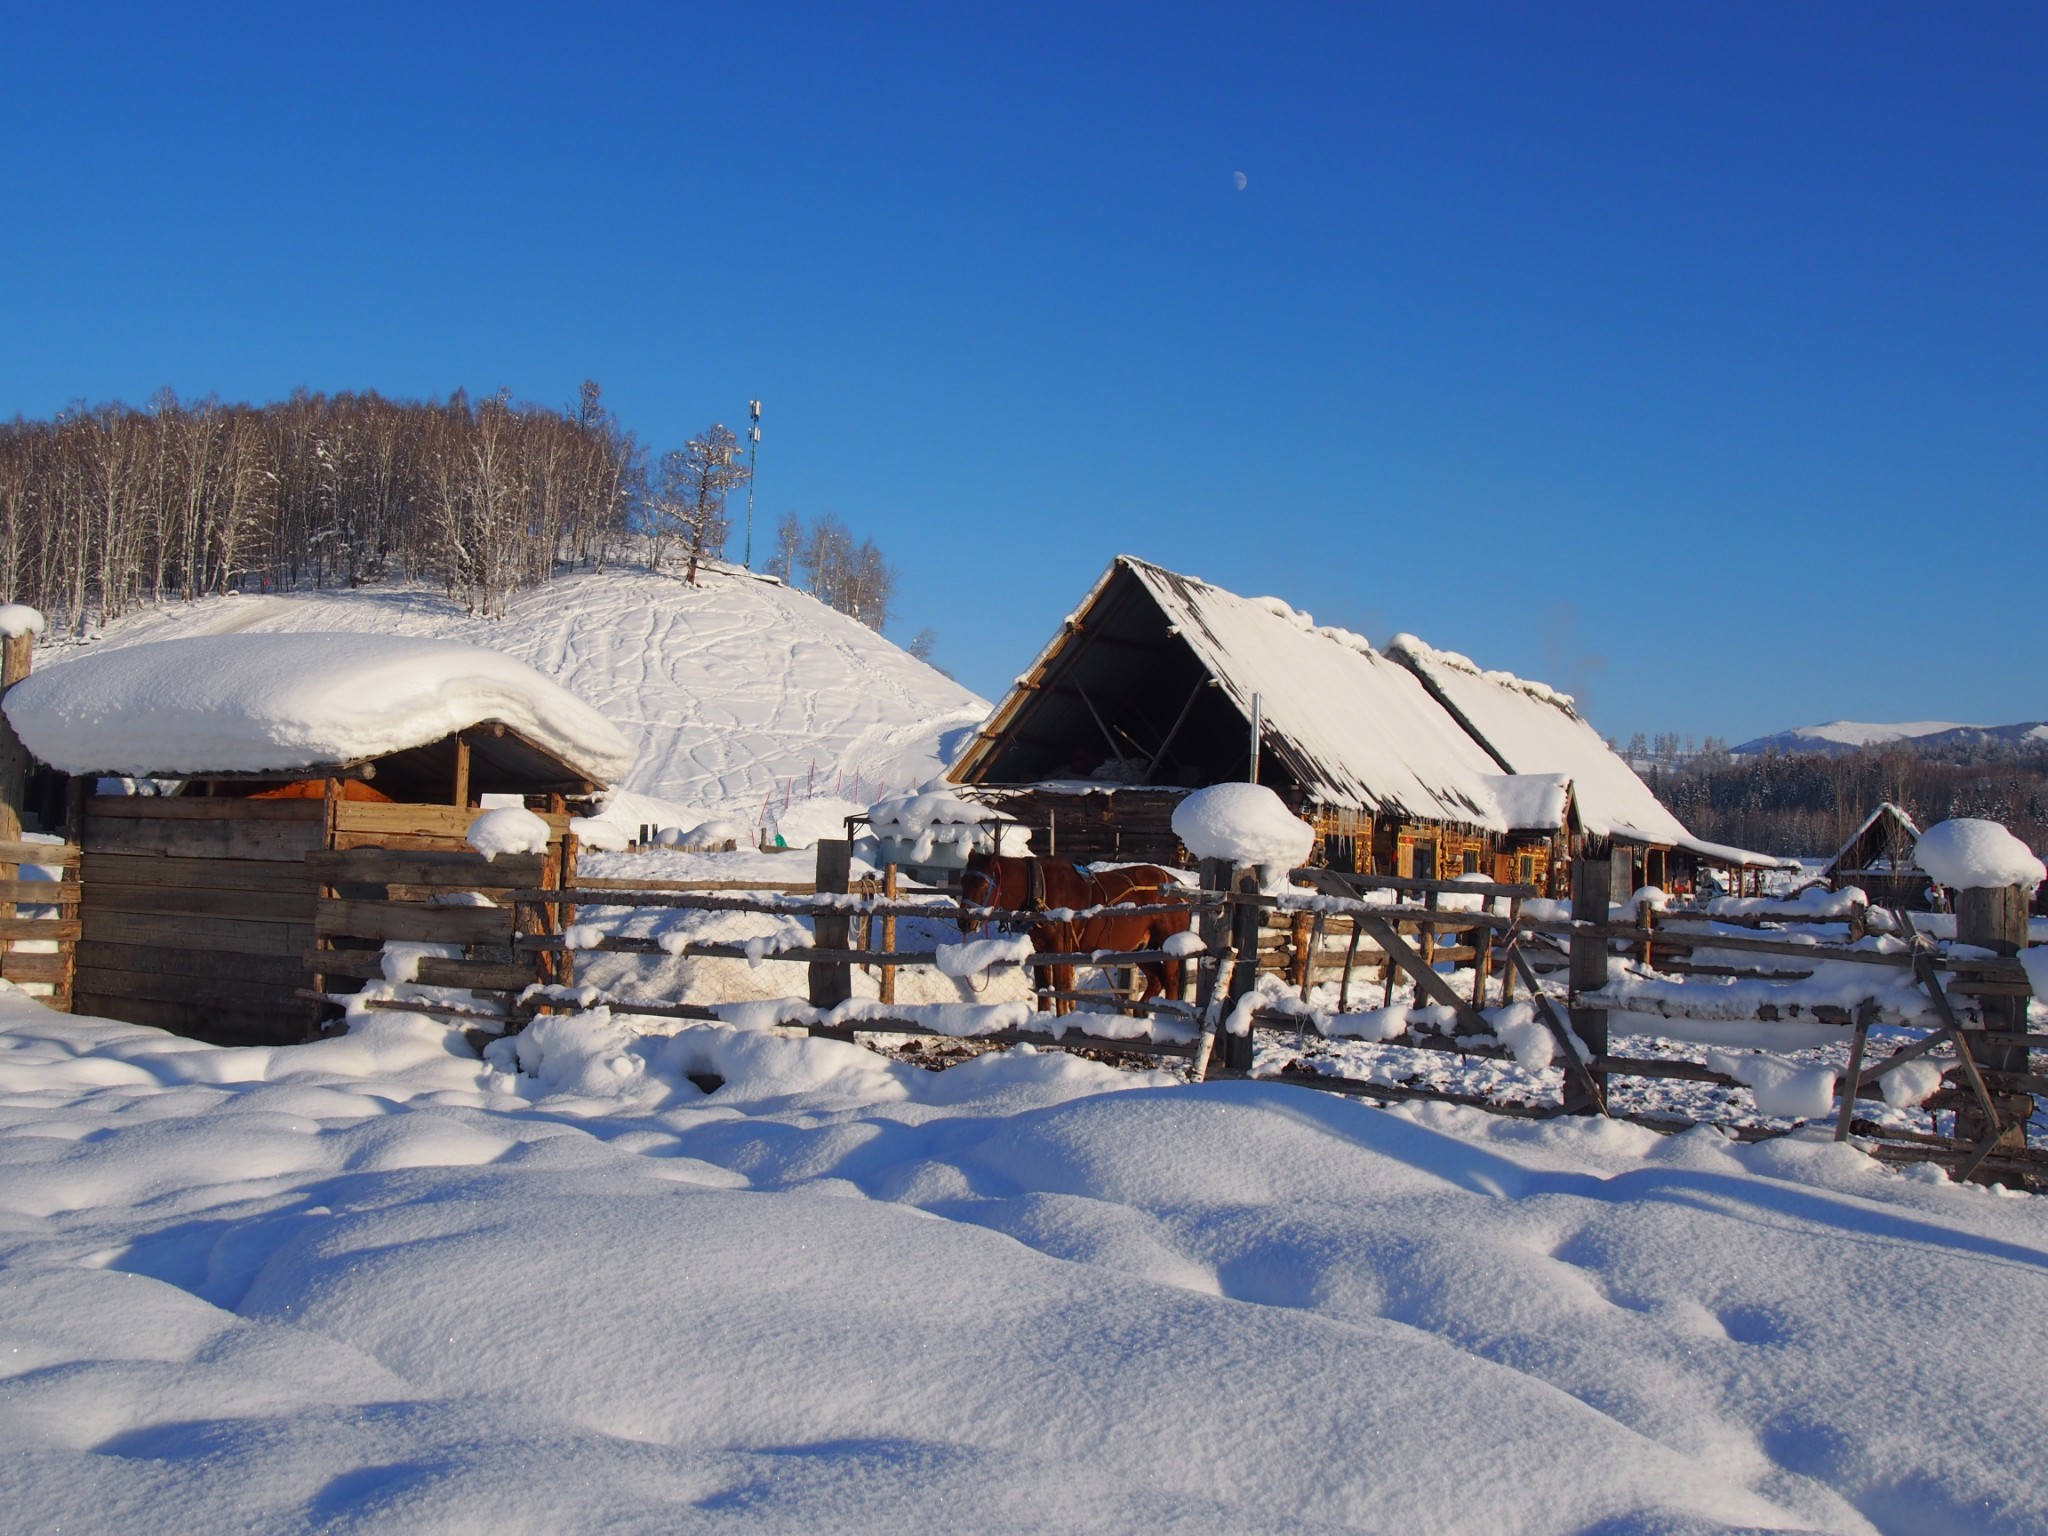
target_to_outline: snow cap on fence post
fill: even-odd
[[[1257,866],[1264,888],[1284,885],[1288,871],[1305,861],[1314,845],[1315,828],[1293,815],[1272,788],[1250,783],[1220,783],[1187,795],[1173,811],[1171,828],[1194,859],[1220,859],[1240,868]]]
[[[546,853],[552,833],[549,823],[533,812],[521,807],[501,807],[483,812],[469,826],[466,839],[471,848],[493,861],[499,853]]]
[[[2025,843],[1998,822],[1975,818],[1951,818],[1925,830],[1915,848],[1915,862],[1937,883],[1955,890],[2024,887],[2030,895],[2048,876],[2048,867]]]

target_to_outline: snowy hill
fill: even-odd
[[[695,589],[676,576],[621,570],[565,577],[516,595],[503,619],[473,618],[434,587],[407,586],[262,597],[223,597],[144,612],[118,621],[85,645],[53,644],[38,652],[38,669],[109,648],[188,636],[299,631],[368,631],[464,641],[508,653],[554,678],[600,711],[641,748],[625,788],[751,824],[766,801],[902,789],[935,777],[989,708],[986,702],[861,624],[802,593],[731,570],[709,570]]]
[[[1879,724],[1841,720],[1818,725],[1804,726],[1747,741],[1731,749],[1736,754],[1807,752],[1831,753],[1905,741],[1936,745],[1995,741],[2011,745],[2048,743],[2048,722],[2027,722],[1998,726],[1982,726],[1936,721]]]

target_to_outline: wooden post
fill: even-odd
[[[471,771],[471,747],[466,737],[458,733],[455,740],[456,749],[452,801],[453,807],[462,808],[468,806]]]
[[[1472,1006],[1477,1010],[1483,1010],[1488,1006],[1487,998],[1491,967],[1494,932],[1492,928],[1483,926],[1471,930],[1471,941],[1475,950],[1474,963],[1475,974]],[[1483,898],[1481,911],[1485,915],[1492,916],[1492,898]]]
[[[17,840],[21,835],[31,757],[4,715],[0,713],[0,839]],[[26,631],[18,635],[8,636],[0,646],[0,697],[31,674],[35,635]],[[17,872],[9,868],[6,878],[14,878]]]
[[[1596,1059],[1608,1051],[1607,1015],[1604,1009],[1578,1006],[1581,994],[1603,988],[1608,978],[1608,941],[1604,932],[1574,932],[1570,941],[1571,1030]],[[1590,924],[1603,931],[1610,921],[1611,860],[1574,860],[1572,868],[1572,918],[1575,925]],[[1566,1113],[1587,1114],[1600,1112],[1600,1104],[1575,1074],[1566,1074],[1563,1106]],[[1602,1100],[1608,1091],[1605,1073],[1590,1074]]]
[[[4,715],[0,713],[0,840],[20,841],[31,757]],[[0,650],[0,697],[29,674],[33,660],[34,633],[28,631],[5,638]],[[19,865],[0,863],[0,879],[11,881],[19,878]],[[0,918],[13,918],[18,914],[14,903],[0,903]],[[12,948],[12,941],[0,941],[0,954]]]
[[[2003,956],[2018,956],[2027,939],[2029,890],[2025,887],[1961,889],[1954,894],[1958,943],[1986,949]],[[1959,1032],[1979,1070],[2004,1131],[1992,1148],[1993,1153],[2025,1149],[2025,1128],[2034,1106],[2027,1088],[2013,1080],[2028,1073],[2029,1049],[2025,1044],[1986,1045],[1972,1041],[1973,1030]],[[1987,997],[1978,999],[1986,1030],[2009,1034],[2026,1033],[2027,997]],[[1982,1141],[1993,1129],[1973,1099],[1956,1110],[1956,1135],[1970,1144]]]
[[[1502,997],[1503,1006],[1513,1001],[1516,978],[1516,967],[1510,964],[1505,966],[1503,978]],[[1509,913],[1510,925],[1508,942],[1513,943],[1515,939],[1514,925],[1518,923],[1521,915],[1522,898],[1518,896],[1510,898]]]
[[[1313,970],[1324,943],[1327,919],[1325,913],[1318,911],[1314,915],[1308,940],[1308,947],[1302,962],[1300,986],[1300,1000],[1305,1004],[1309,1001],[1313,980]]]
[[[580,840],[574,832],[565,832],[561,840],[560,848],[558,889],[565,890],[576,888],[580,856]],[[574,985],[575,951],[564,948],[556,957],[556,979],[564,986]],[[577,910],[572,904],[557,904],[555,932],[564,934],[576,920]]]
[[[886,1005],[896,1002],[896,967],[885,963],[881,968],[879,986],[879,1000]],[[883,892],[885,901],[892,904],[899,898],[899,872],[896,863],[890,863],[885,866],[883,881]],[[882,919],[882,950],[893,953],[896,946],[896,916],[890,915]]]
[[[1347,1012],[1354,964],[1361,939],[1361,926],[1354,916],[1351,935],[1347,946],[1337,1008],[1338,1013]]]
[[[1243,997],[1255,989],[1258,976],[1257,956],[1261,923],[1261,907],[1247,901],[1233,906],[1232,943],[1241,960],[1231,973],[1224,1008],[1225,1020]],[[1253,1068],[1254,1045],[1253,1031],[1248,1030],[1242,1035],[1220,1034],[1224,1070],[1249,1074]],[[1238,894],[1255,896],[1258,892],[1258,878],[1255,871],[1247,870],[1235,878],[1234,887]]]
[[[822,839],[816,846],[816,889],[819,895],[844,894],[849,892],[851,843],[843,839]],[[811,961],[809,965],[809,1002],[817,1008],[833,1008],[851,997],[851,968],[849,963]],[[849,947],[850,921],[846,915],[821,913],[814,918],[816,948],[845,950]]]
[[[1861,1079],[1862,1067],[1870,1027],[1877,1017],[1877,1007],[1874,999],[1867,999],[1858,1006],[1847,1068],[1840,1080],[1840,1105],[1834,1139],[1839,1142],[1848,1140]]]

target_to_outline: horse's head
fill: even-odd
[[[972,934],[982,929],[985,920],[968,916],[966,908],[994,908],[1002,906],[1002,874],[1000,866],[991,855],[976,850],[968,855],[961,883],[962,913],[959,920],[963,934]]]

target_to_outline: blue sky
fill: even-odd
[[[764,399],[759,515],[832,512],[885,547],[903,580],[896,637],[934,627],[941,664],[989,695],[1022,670],[1113,554],[1125,550],[1384,638],[1396,629],[1580,692],[1600,728],[1746,736],[1819,719],[2007,721],[2048,715],[2048,7],[1620,4],[1579,6],[475,8],[16,8],[1,55],[0,417],[173,389],[263,401],[302,385],[427,398],[461,387],[563,405],[590,375],[628,425],[659,449]]]

